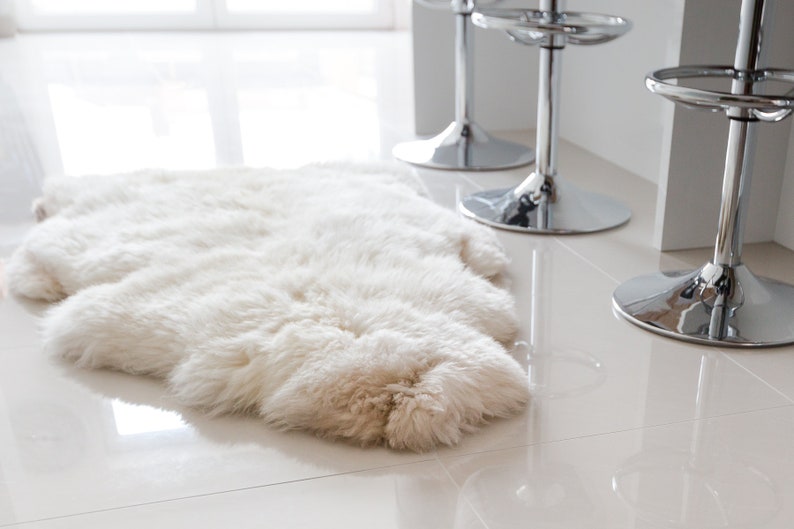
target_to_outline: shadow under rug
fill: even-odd
[[[107,368],[162,377],[180,401],[211,413],[252,412],[276,427],[309,429],[323,436],[420,451],[455,442],[491,417],[511,415],[529,399],[525,374],[503,347],[514,339],[517,323],[513,298],[498,282],[508,260],[493,232],[429,200],[420,181],[406,168],[386,164],[313,165],[296,170],[224,169],[196,172],[143,171],[124,175],[50,178],[34,208],[40,220],[6,266],[12,292],[25,297],[57,301],[42,321],[45,350],[89,368]]]

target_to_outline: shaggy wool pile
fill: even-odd
[[[124,175],[50,178],[34,208],[40,221],[7,264],[11,289],[20,296],[57,302],[43,318],[44,349],[89,368],[107,368],[162,377],[181,401],[211,413],[252,412],[277,427],[309,429],[323,436],[420,451],[455,442],[490,418],[517,412],[529,399],[523,370],[505,350],[517,331],[513,297],[498,283],[508,259],[491,231],[432,202],[413,173],[394,165],[311,165],[298,170],[225,169],[202,172],[147,171]]]

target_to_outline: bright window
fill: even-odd
[[[173,29],[208,29],[214,27],[213,2],[218,0],[15,0],[17,26],[23,31],[77,30]]]
[[[333,3],[326,0],[293,0],[288,2],[283,0],[225,0],[226,8],[230,12],[296,13],[318,12],[323,13],[372,13],[377,11],[379,1],[374,0],[351,0]]]
[[[194,12],[198,6],[196,0],[139,0],[133,1],[83,0],[30,0],[30,5],[35,12],[43,14],[59,14],[66,15],[108,13],[120,14],[133,13],[147,13]]]
[[[14,0],[16,4],[17,22],[20,30],[78,30],[173,29],[353,29],[360,28],[385,29],[394,27],[396,4],[404,11],[408,9],[408,0],[140,0]]]

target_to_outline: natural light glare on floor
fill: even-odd
[[[122,436],[182,429],[188,427],[179,414],[175,412],[155,408],[148,406],[131,404],[115,399],[112,403],[112,407],[117,433]]]
[[[245,165],[284,168],[297,167],[313,161],[320,161],[359,158],[376,159],[380,150],[380,137],[376,132],[378,123],[377,109],[375,103],[325,87],[272,90],[265,92],[241,89],[238,93],[240,107],[249,109],[240,115],[240,127]],[[311,155],[306,149],[311,144]]]
[[[64,172],[73,175],[126,171],[147,167],[178,168],[209,168],[215,164],[215,152],[212,127],[206,92],[201,89],[177,84],[165,83],[149,87],[137,87],[130,90],[120,90],[117,97],[97,97],[91,87],[76,87],[52,84],[48,87],[55,128],[63,159]]]
[[[147,168],[192,169],[242,165],[293,168],[317,161],[390,158],[389,138],[397,119],[403,120],[404,113],[395,111],[395,102],[405,97],[406,91],[396,88],[397,69],[380,67],[382,50],[375,45],[352,45],[345,41],[315,50],[296,39],[296,45],[276,47],[267,44],[271,37],[262,35],[256,45],[235,46],[237,36],[219,37],[226,47],[170,47],[167,41],[131,51],[121,39],[118,46],[96,48],[89,37],[75,39],[73,47],[46,51],[41,58],[45,66],[37,75],[36,82],[44,86],[49,100],[49,119],[56,133],[50,137],[60,153],[56,173],[75,175],[124,172]]]

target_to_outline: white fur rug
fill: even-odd
[[[49,179],[35,209],[40,221],[7,264],[11,290],[22,296],[59,302],[46,314],[43,327],[45,349],[87,368],[108,368],[163,377],[181,401],[214,413],[250,412],[279,427],[310,429],[324,436],[422,451],[440,444],[453,444],[490,417],[510,415],[528,401],[526,376],[502,346],[512,342],[517,326],[512,297],[496,283],[508,260],[491,231],[425,199],[422,185],[406,170],[390,165],[324,165],[289,171],[240,169],[199,172],[142,172],[124,175]]]

